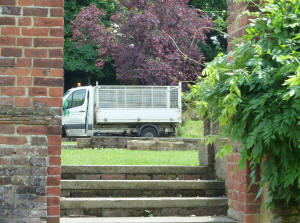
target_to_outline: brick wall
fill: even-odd
[[[229,156],[227,160],[227,192],[229,209],[227,215],[244,223],[258,223],[259,221],[261,205],[261,200],[256,200],[256,195],[258,191],[258,185],[255,185],[250,188],[250,170],[248,162],[245,169],[241,170],[237,166],[240,156],[239,150],[237,150]],[[250,16],[243,15],[242,11],[248,10],[252,11],[256,9],[246,3],[235,3],[234,0],[227,0],[228,8],[228,32],[229,36],[228,41],[228,52],[232,49],[233,45],[232,41],[236,38],[240,37],[246,33],[245,28],[249,23]]]
[[[257,184],[250,187],[250,170],[248,162],[246,168],[242,170],[238,167],[238,163],[240,156],[240,152],[235,152],[228,157],[227,162],[227,189],[228,205],[229,207],[227,215],[244,223],[259,223],[259,218],[261,206],[261,199],[255,199],[259,188]]]
[[[61,109],[63,89],[63,22],[63,0],[0,0],[0,222],[36,223],[40,222],[55,223],[59,222],[60,206],[60,175],[61,169],[60,165],[61,119]]]

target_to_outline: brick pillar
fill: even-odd
[[[241,170],[238,166],[238,162],[240,158],[240,152],[234,152],[228,157],[227,162],[227,187],[228,205],[229,207],[228,212],[228,216],[229,216],[244,223],[259,223],[259,217],[261,205],[261,199],[256,200],[256,196],[259,188],[257,184],[250,187],[250,170],[248,162],[245,169]]]
[[[227,162],[227,192],[229,209],[227,215],[243,223],[258,223],[261,205],[261,200],[255,200],[256,195],[258,191],[258,185],[255,185],[249,188],[250,184],[250,170],[248,162],[244,170],[240,170],[237,166],[240,157],[240,153],[237,150],[229,156]],[[247,3],[237,3],[233,0],[227,0],[228,8],[228,32],[229,36],[228,41],[228,51],[232,50],[232,41],[236,38],[238,38],[246,34],[245,28],[249,23],[250,16],[241,14],[243,11],[248,10],[252,11],[257,10]]]
[[[63,26],[63,0],[0,0],[0,127],[0,223],[10,222],[35,223],[41,222],[54,223],[59,223],[60,207],[60,176],[61,126],[63,83],[63,37],[64,33]]]

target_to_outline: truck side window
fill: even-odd
[[[68,104],[68,108],[72,108],[80,106],[84,103],[86,92],[86,90],[80,90],[73,92],[67,99]]]

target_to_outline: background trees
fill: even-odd
[[[72,31],[71,23],[75,18],[82,8],[91,4],[92,4],[99,8],[103,8],[106,12],[107,16],[103,18],[103,22],[106,26],[110,26],[110,15],[115,11],[117,2],[113,0],[108,1],[106,0],[69,0],[65,2],[65,35],[64,58],[65,80],[65,90],[75,86],[77,82],[81,82],[84,84],[92,83],[97,80],[103,83],[112,83],[116,82],[115,71],[111,64],[107,63],[103,69],[99,69],[96,65],[96,60],[98,56],[97,47],[91,43],[87,43],[79,46],[72,41],[73,29]]]
[[[219,35],[212,30],[196,30],[196,37],[192,40],[196,25],[200,25],[198,21],[207,21],[207,25],[212,26],[211,19],[207,18],[212,16],[217,22],[217,24],[224,24],[222,18],[226,5],[225,0],[219,1],[224,3],[218,5],[218,10],[212,10],[209,4],[204,4],[200,5],[198,1],[190,1],[190,6],[196,5],[204,8],[205,13],[198,10],[189,8],[186,4],[181,4],[181,9],[174,8],[178,1],[167,1],[160,7],[150,9],[152,4],[158,4],[160,1],[129,1],[129,4],[123,1],[121,7],[117,7],[116,1],[92,0],[82,0],[78,1],[73,0],[66,2],[65,6],[66,12],[66,24],[65,63],[67,86],[71,79],[81,78],[86,76],[93,80],[98,79],[102,83],[116,83],[115,69],[111,66],[113,58],[103,54],[106,64],[99,69],[96,65],[97,51],[98,45],[93,41],[85,41],[80,47],[72,42],[70,38],[72,34],[70,23],[75,17],[74,15],[85,5],[92,3],[99,9],[103,8],[107,15],[101,18],[102,25],[112,32],[118,29],[116,25],[120,24],[118,32],[122,32],[122,39],[120,35],[115,40],[120,44],[112,47],[117,50],[113,52],[119,80],[131,84],[147,84],[155,83],[160,84],[175,83],[177,79],[194,80],[196,76],[200,74],[201,67],[200,63],[204,61],[204,58],[212,59],[217,52],[222,51],[226,48],[226,40],[223,35]],[[146,24],[155,23],[154,20],[144,20],[147,16],[141,12],[149,13],[158,19],[162,19],[162,23],[165,27],[151,27],[147,30],[143,30],[142,26]],[[192,15],[185,15],[180,24],[173,24],[174,28],[170,23],[178,20],[176,10],[181,10],[183,9]],[[126,22],[118,21],[116,15],[113,22],[110,20],[110,16],[119,9],[118,15],[126,18]],[[138,32],[137,28],[134,36],[135,40],[124,37],[133,34],[133,27],[141,22]],[[186,54],[200,62],[197,64],[189,60],[182,54]],[[180,47],[188,51],[180,52],[176,48],[176,43]],[[182,35],[176,33],[176,29],[180,29],[183,27]],[[141,37],[147,35],[147,39],[140,41]],[[131,45],[132,41],[136,42],[137,40],[141,42]],[[167,10],[169,15],[163,15]],[[168,21],[171,15],[173,20]],[[179,65],[182,69],[178,70]],[[146,2],[152,2],[150,5]],[[145,54],[146,50],[150,52]],[[77,71],[71,73],[68,71]],[[138,8],[134,7],[139,4]],[[207,39],[205,35],[209,35]],[[164,58],[161,54],[165,54]],[[177,63],[177,67],[173,65]],[[207,12],[210,10],[214,12]]]
[[[118,6],[119,10],[111,18],[112,23],[110,27],[105,27],[103,21],[106,15],[105,11],[97,8],[93,5],[83,9],[76,17],[73,24],[73,38],[78,41],[89,44],[92,43],[98,47],[99,58],[97,64],[101,69],[110,56],[113,58],[115,67],[118,75],[117,77],[122,83],[131,84],[144,84],[165,85],[176,84],[180,80],[186,80],[191,81],[196,80],[197,76],[201,74],[202,64],[205,60],[204,56],[198,47],[198,43],[205,44],[207,38],[206,34],[211,32],[212,23],[212,19],[195,9],[189,7],[186,3],[174,0],[169,0],[165,1],[159,0],[146,1],[136,0],[127,1],[123,0]]]

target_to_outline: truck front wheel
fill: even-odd
[[[150,137],[148,138],[158,137],[158,133],[156,129],[151,127],[147,127],[143,129],[141,133],[141,137]]]

